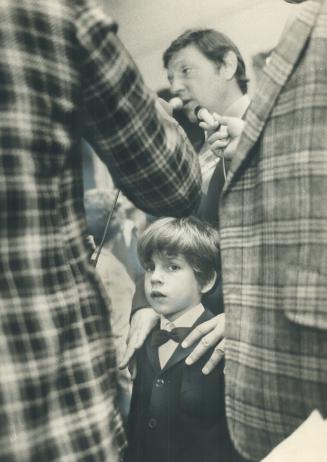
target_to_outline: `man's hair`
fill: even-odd
[[[246,67],[241,54],[237,46],[224,34],[213,29],[192,29],[186,31],[173,41],[164,53],[163,56],[164,67],[167,68],[172,57],[179,51],[190,45],[195,45],[208,59],[217,64],[218,68],[224,63],[224,57],[228,51],[233,51],[237,58],[237,69],[235,75],[239,87],[243,94],[247,94],[247,87],[248,79],[246,76]]]
[[[202,286],[211,280],[215,273],[219,276],[220,270],[219,235],[217,231],[207,224],[193,217],[183,218],[173,218],[169,217],[160,219],[151,224],[143,233],[140,237],[138,243],[138,253],[141,264],[144,268],[151,264],[151,260],[154,254],[162,254],[171,256],[182,255],[191,266],[198,282]]]

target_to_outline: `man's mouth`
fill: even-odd
[[[197,106],[197,102],[192,99],[183,100],[183,109],[185,113],[189,118],[192,122],[196,122],[197,120],[196,116],[194,111]]]
[[[184,109],[188,109],[189,107],[190,105],[191,107],[192,100],[190,99],[182,99],[183,103],[183,107]]]

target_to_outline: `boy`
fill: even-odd
[[[129,448],[125,458],[126,462],[197,462],[201,460],[205,462],[232,462],[235,454],[227,430],[224,406],[224,397],[223,362],[208,376],[203,375],[201,369],[210,356],[212,351],[192,366],[186,366],[185,359],[193,348],[183,349],[180,344],[191,328],[211,318],[212,314],[204,309],[201,303],[202,295],[213,288],[217,279],[219,264],[219,246],[218,234],[214,229],[194,218],[163,218],[150,225],[140,238],[138,245],[139,258],[145,270],[145,292],[149,303],[160,316],[160,321],[148,337],[144,345],[137,353],[137,375],[134,383],[128,427]]]

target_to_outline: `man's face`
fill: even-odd
[[[194,112],[195,107],[199,105],[206,108],[211,112],[222,112],[225,108],[226,93],[228,90],[228,82],[222,74],[216,63],[210,60],[194,45],[189,45],[174,54],[170,60],[167,67],[167,74],[171,87],[172,93],[180,97],[184,104],[184,110],[190,120],[195,122],[196,118]]]

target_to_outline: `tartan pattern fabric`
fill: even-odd
[[[1,39],[0,72],[0,330],[0,460],[9,462],[40,461],[115,461],[126,443],[116,405],[116,366],[106,293],[88,259],[88,250],[85,244],[86,228],[83,205],[83,192],[80,144],[82,136],[94,146],[110,170],[117,186],[142,209],[153,214],[183,215],[190,213],[199,199],[201,175],[196,155],[174,125],[160,116],[153,96],[145,87],[134,64],[116,35],[116,24],[88,0],[2,0],[0,5]]]
[[[286,437],[316,408],[326,417],[327,413],[327,214],[326,204],[327,192],[327,0],[313,0],[303,4],[296,18],[285,33],[267,65],[247,114],[246,126],[230,168],[220,203],[221,249],[224,299],[226,315],[226,402],[229,427],[235,445],[243,456],[255,461],[260,460],[275,446]]]

